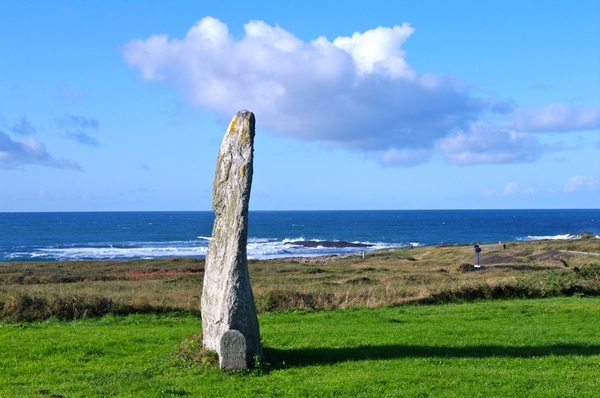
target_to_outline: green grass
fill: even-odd
[[[189,259],[89,262],[0,263],[0,397],[129,397],[207,397],[290,396],[294,397],[451,396],[521,396],[592,397],[600,390],[600,256],[578,252],[599,253],[598,238],[564,242],[511,242],[506,249],[496,245],[484,247],[482,272],[474,272],[472,247],[454,246],[385,250],[369,254],[365,260],[360,257],[251,261],[249,265],[266,356],[256,369],[246,373],[223,373],[215,366],[215,356],[202,351],[198,338],[200,328],[199,307],[205,261]],[[525,297],[533,300],[494,300]]]
[[[200,330],[200,320],[196,316],[134,315],[64,322],[53,319],[44,322],[0,324],[0,397],[8,397],[61,395],[65,397],[250,397],[327,397],[464,396],[593,397],[600,391],[600,298],[572,297],[528,300],[481,301],[473,303],[352,309],[329,311],[287,311],[262,314],[258,319],[269,364],[247,373],[224,373],[214,366],[186,366],[176,353],[182,342]]]

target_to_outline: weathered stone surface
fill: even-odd
[[[262,358],[262,347],[256,310],[248,272],[246,247],[247,243],[248,208],[253,170],[253,148],[255,129],[254,115],[245,109],[234,116],[225,134],[219,151],[213,189],[213,208],[215,215],[212,236],[207,252],[201,306],[203,334],[203,343],[206,349],[217,351],[221,358],[220,343],[223,334],[232,329],[239,331],[244,336],[246,343],[246,358],[250,359],[257,355]]]
[[[248,367],[248,362],[246,356],[246,339],[238,330],[229,330],[222,334],[220,341],[220,353],[219,360],[220,368],[228,370],[247,369]]]

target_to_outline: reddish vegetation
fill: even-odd
[[[203,274],[205,269],[194,269],[189,268],[185,269],[166,270],[156,269],[133,271],[126,271],[124,274],[127,280],[140,280],[163,279],[174,278],[183,276]]]

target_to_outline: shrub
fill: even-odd
[[[202,342],[203,336],[201,332],[188,337],[178,346],[172,357],[180,366],[187,367],[197,367],[204,368],[218,365],[218,356],[216,352],[208,350],[204,347]]]
[[[100,317],[113,312],[114,306],[112,300],[102,297],[86,297],[74,295],[57,295],[49,297],[45,297],[22,294],[2,305],[0,311],[0,319],[15,322],[43,320],[55,317],[61,320],[71,320],[92,317]]]
[[[589,264],[585,265],[579,269],[579,276],[585,279],[593,279],[600,278],[600,264]]]

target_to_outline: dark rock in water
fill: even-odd
[[[307,247],[315,247],[338,248],[362,248],[371,247],[374,245],[362,243],[356,243],[344,241],[314,241],[298,241],[290,242],[290,244],[298,246]]]
[[[255,118],[251,112],[244,110],[237,113],[232,120],[225,134],[219,151],[213,189],[213,208],[215,216],[211,240],[206,254],[205,273],[201,302],[201,310],[204,347],[217,352],[221,358],[221,337],[232,329],[241,333],[245,342],[246,352],[244,358],[249,359],[263,355],[255,304],[249,278],[247,256],[247,242],[248,208],[253,170],[253,147],[255,131]]]

